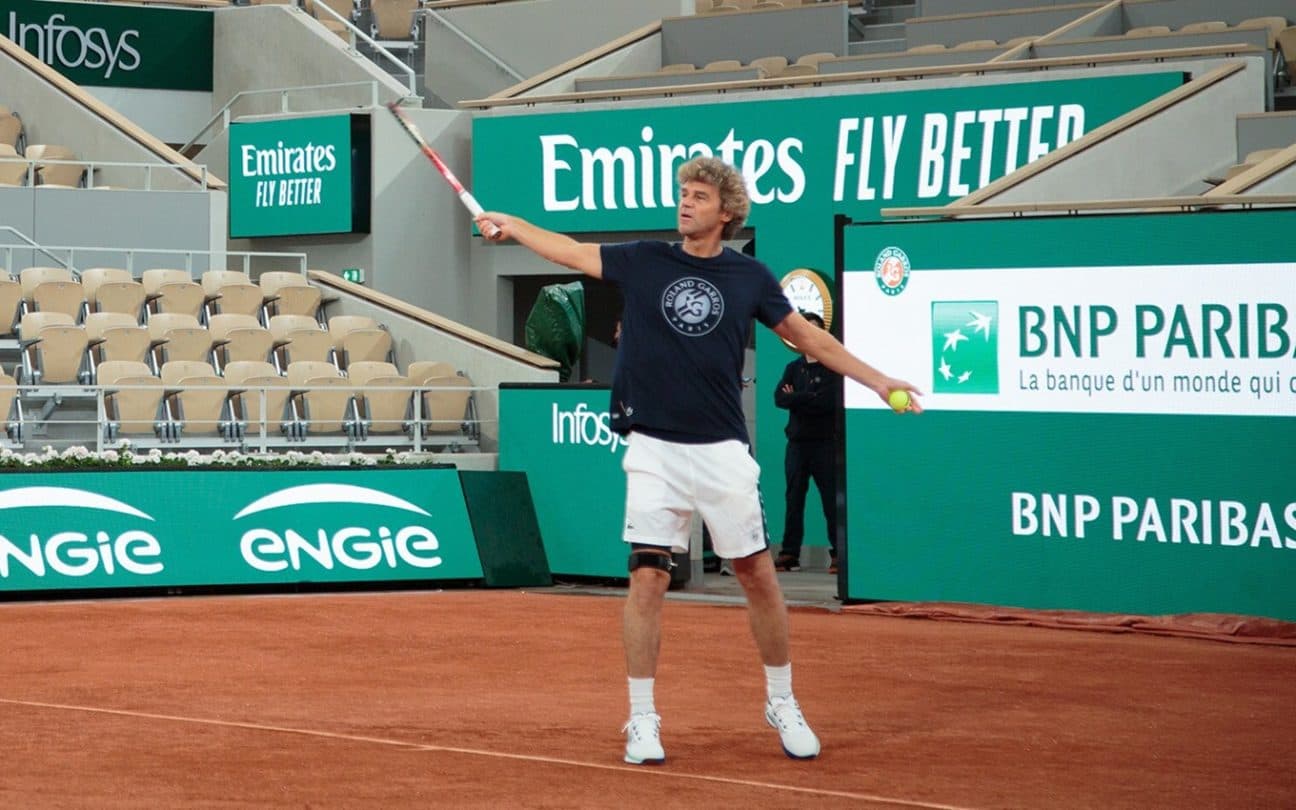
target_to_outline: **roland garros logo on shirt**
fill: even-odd
[[[700,336],[709,333],[718,325],[724,310],[723,298],[717,288],[706,280],[696,277],[687,277],[678,280],[667,287],[662,298],[662,312],[669,324],[679,333],[688,336]]]

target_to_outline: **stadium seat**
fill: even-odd
[[[372,36],[377,39],[396,40],[407,40],[417,38],[417,21],[414,14],[420,5],[419,0],[371,0],[371,8],[374,20]]]
[[[22,406],[18,394],[17,380],[0,366],[0,419],[3,419],[5,443],[12,448],[21,447],[23,436]]]
[[[1129,29],[1125,32],[1125,36],[1129,37],[1152,36],[1166,34],[1170,34],[1170,28],[1165,25],[1150,25],[1148,26],[1142,26]]]
[[[1296,85],[1296,25],[1285,29],[1277,35],[1276,42],[1284,58],[1289,81]]]
[[[1225,21],[1203,21],[1186,24],[1178,29],[1180,33],[1197,33],[1219,31],[1227,30],[1229,26]]]
[[[254,315],[230,313],[213,315],[207,327],[212,339],[212,356],[217,371],[221,371],[228,363],[236,361],[267,361],[271,354],[274,340],[269,330],[262,326]]]
[[[336,365],[333,347],[333,336],[318,323],[313,317],[305,315],[275,315],[270,318],[269,327],[274,343],[275,353],[274,360],[279,371],[284,371],[290,363],[303,360],[325,362]]]
[[[146,363],[151,341],[148,329],[140,324],[129,314],[118,312],[94,312],[87,315],[84,322],[92,366],[101,366],[104,362],[125,361]]]
[[[263,395],[265,406],[267,438],[296,438],[296,428],[288,408],[290,388],[289,381],[278,373],[273,365],[264,361],[232,361],[224,369],[224,380],[238,393],[233,393],[230,398],[232,417],[240,423],[240,433],[246,437],[259,437],[261,432]]]
[[[422,423],[424,434],[449,434],[462,433],[475,438],[476,426],[470,415],[472,400],[471,381],[461,375],[429,377],[419,384],[422,394]]]
[[[102,362],[98,370],[98,383],[105,388],[104,399],[107,423],[104,427],[105,441],[114,441],[124,436],[153,436],[160,440],[170,438],[170,428],[163,405],[164,392],[163,381],[143,362],[120,360]]]
[[[22,270],[19,274],[27,310],[64,312],[72,316],[74,321],[80,319],[82,309],[85,299],[84,290],[71,271],[61,267],[31,267]]]
[[[292,392],[295,419],[302,424],[303,441],[315,436],[345,436],[349,438],[359,438],[361,433],[355,398],[354,384],[330,364],[310,361],[299,361],[288,365],[287,376]]]
[[[458,374],[458,370],[451,363],[444,361],[412,361],[408,366],[406,373],[413,385],[421,385],[424,380],[434,377],[449,376],[454,376]]]
[[[77,187],[82,185],[87,168],[84,164],[77,162],[77,154],[68,147],[54,144],[31,144],[24,151],[25,158],[36,161],[35,167],[38,184],[57,187]]]
[[[260,276],[258,282],[262,290],[264,315],[262,320],[267,323],[270,316],[286,314],[307,315],[317,319],[319,308],[322,302],[322,295],[319,289],[311,285],[303,274],[293,272],[274,271],[264,273]]]
[[[738,70],[742,68],[742,64],[739,60],[731,59],[713,61],[706,64],[703,69],[705,71],[719,71]]]
[[[659,72],[668,74],[675,73],[691,73],[697,70],[696,66],[691,63],[674,63],[662,67]]]
[[[158,313],[149,318],[147,326],[150,337],[150,349],[153,367],[159,370],[167,363],[180,360],[206,362],[211,348],[212,334],[199,324],[196,317],[182,313]]]
[[[991,39],[977,39],[958,43],[950,48],[950,50],[958,51],[971,50],[978,50],[998,47],[998,41]]]
[[[23,360],[21,377],[23,384],[32,385],[67,384],[87,384],[90,380],[87,364],[88,337],[84,327],[75,324],[73,317],[63,312],[37,312],[24,313],[20,323],[19,334]]]
[[[815,52],[800,56],[795,63],[799,65],[812,65],[816,66],[825,60],[836,58],[836,54],[829,52]]]
[[[132,315],[137,322],[141,320],[146,294],[144,287],[139,281],[135,280],[129,271],[121,268],[88,268],[80,272],[81,281],[84,291],[89,313],[100,312],[126,313]]]
[[[18,321],[23,309],[24,297],[21,283],[8,274],[0,271],[0,337],[9,337],[16,334]]]
[[[145,301],[150,318],[156,313],[185,314],[198,319],[202,313],[204,298],[203,288],[194,281],[188,270],[158,268],[143,271],[141,279],[146,295]]]
[[[208,270],[201,275],[201,283],[204,293],[204,310],[209,323],[212,315],[219,313],[259,316],[262,308],[263,296],[261,288],[252,282],[246,274],[240,271],[218,270]]]
[[[750,66],[760,68],[768,77],[776,77],[782,75],[785,70],[788,66],[788,60],[782,56],[768,56],[751,60]]]
[[[29,175],[29,164],[17,151],[14,146],[0,142],[0,186],[25,186],[31,183]]]
[[[15,149],[22,145],[23,127],[22,120],[15,114],[7,108],[0,108],[0,145],[6,145]]]
[[[395,365],[387,362],[357,361],[348,368],[349,379],[357,386],[357,402],[368,433],[393,434],[405,432],[409,429],[412,397],[409,378],[399,373]]]
[[[358,361],[391,361],[393,343],[390,333],[373,319],[365,316],[352,316],[341,315],[330,318],[328,324],[329,332],[333,339],[333,346],[338,367],[344,370],[349,368],[350,363]]]
[[[216,375],[210,364],[201,361],[180,360],[163,363],[159,373],[166,390],[166,405],[169,419],[174,423],[177,437],[212,437],[219,436],[228,441],[235,439],[232,420],[228,418],[228,400],[230,391],[225,381]]]
[[[1286,18],[1279,16],[1267,16],[1242,20],[1235,28],[1244,30],[1259,28],[1267,29],[1269,33],[1268,46],[1271,50],[1277,47],[1278,38],[1289,26]]]

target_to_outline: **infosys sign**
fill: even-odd
[[[72,475],[14,474],[0,477],[0,591],[205,585],[416,580],[479,579],[482,571],[456,471],[447,469],[416,470],[148,472],[81,473]]]
[[[360,232],[369,231],[369,118],[365,115],[334,115],[233,123],[229,130],[229,218],[231,238]]]
[[[0,15],[0,33],[79,85],[198,91],[211,91],[213,71],[213,14],[207,9],[165,9],[146,6],[60,2],[45,0],[7,0]]]

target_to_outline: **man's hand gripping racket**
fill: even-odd
[[[389,110],[422,151],[425,156],[432,162],[448,185],[453,189],[464,206],[478,223],[483,235],[492,240],[498,239],[501,234],[500,229],[489,220],[481,221],[483,209],[473,195],[461,183],[434,148],[425,140],[416,126],[399,106],[399,102],[392,102],[387,105]]]

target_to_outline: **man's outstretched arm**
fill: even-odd
[[[481,228],[483,222],[492,223],[498,230],[490,239],[494,241],[513,239],[543,258],[595,278],[602,278],[602,262],[600,245],[579,242],[565,235],[538,227],[521,218],[497,212],[485,212],[475,220]]]
[[[861,384],[873,391],[885,402],[892,390],[905,390],[911,394],[911,409],[915,412],[921,412],[922,408],[915,396],[923,393],[910,383],[884,374],[853,355],[831,334],[813,324],[795,311],[773,328],[776,333],[796,346],[802,351],[816,358],[827,367]]]

